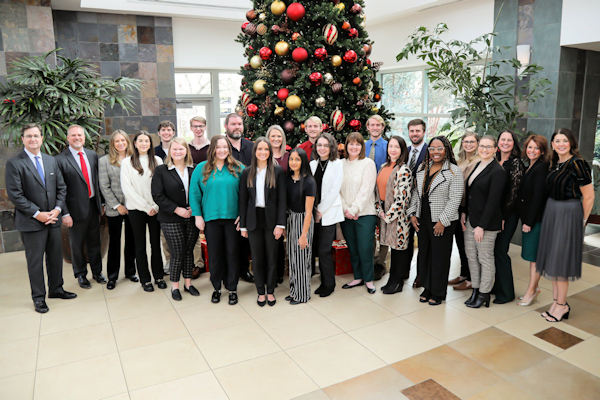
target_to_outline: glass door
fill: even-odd
[[[212,115],[211,111],[212,101],[208,100],[195,100],[191,101],[182,101],[177,103],[177,119],[178,123],[177,130],[177,136],[183,137],[188,141],[193,140],[193,134],[190,128],[190,120],[195,116],[201,116],[207,120],[207,127],[206,134],[207,138],[213,136],[209,133],[214,131],[214,121],[211,125],[211,118],[208,116]]]

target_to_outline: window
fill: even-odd
[[[211,94],[211,73],[176,73],[175,76],[176,94],[178,95],[182,94],[189,95],[198,95]]]
[[[242,91],[240,90],[242,77],[241,75],[234,73],[219,73],[219,80],[220,108],[220,121],[221,133],[224,133],[224,121],[226,116],[231,113],[235,112],[235,108]]]

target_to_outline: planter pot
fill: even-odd
[[[107,254],[109,242],[108,225],[108,220],[106,215],[100,216],[100,225],[101,247],[101,257],[104,258]],[[69,237],[69,228],[63,225],[61,227],[63,258],[66,263],[71,263],[71,251]],[[89,259],[87,253],[87,247],[88,246],[84,245],[84,254],[88,263]]]

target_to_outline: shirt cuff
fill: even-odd
[[[121,204],[118,204],[112,208],[115,210],[117,210],[120,205],[121,207]]]
[[[32,218],[36,218],[40,213],[39,209],[38,211],[36,211],[34,215],[33,214]]]
[[[71,216],[69,215],[71,214],[67,214],[63,215],[63,217]]]
[[[285,226],[280,225],[276,225],[276,228],[280,228],[284,230],[285,230]]]
[[[240,231],[245,232],[247,232],[247,228],[240,228]]]
[[[57,211],[61,212],[62,212],[62,211],[61,207],[57,206],[53,209],[59,210]]]

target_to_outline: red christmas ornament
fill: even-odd
[[[372,64],[371,60],[369,59],[367,59],[366,62],[368,66],[371,66]]]
[[[379,94],[375,94],[374,97],[374,98],[378,103],[381,99],[381,96]]]
[[[333,129],[338,132],[342,130],[345,124],[345,118],[342,112],[338,109],[337,109],[331,113],[331,124]]]
[[[289,19],[296,22],[302,19],[304,16],[306,12],[305,8],[302,4],[298,3],[292,3],[287,7],[287,11],[286,12]]]
[[[247,62],[244,66],[244,69],[249,70],[251,67],[252,66],[248,63]]]
[[[349,123],[350,128],[354,131],[359,131],[361,128],[361,123],[360,121],[356,119],[352,119]]]
[[[353,50],[349,50],[347,51],[346,51],[343,57],[343,60],[349,63],[353,63],[357,61],[357,53]]]
[[[259,52],[261,59],[265,60],[269,60],[272,55],[272,51],[270,48],[266,47],[262,47]]]
[[[328,55],[326,49],[324,48],[317,48],[314,52],[315,58],[316,58],[321,61],[323,61],[327,56]]]
[[[279,100],[284,101],[289,95],[289,90],[285,88],[281,88],[283,89],[279,89],[277,93],[277,96]]]
[[[244,22],[241,27],[242,32],[244,32],[246,28],[249,23],[250,22]]]
[[[258,110],[258,106],[257,106],[254,104],[249,104],[246,108],[246,109],[248,116],[253,117],[255,117],[257,114]]]
[[[350,38],[357,38],[359,33],[358,34],[358,30],[355,28],[351,28],[348,34]]]
[[[295,41],[301,36],[301,34],[297,32],[294,32],[292,35],[292,40]]]
[[[323,132],[328,132],[330,130],[330,126],[326,123],[323,123],[322,128],[323,126]]]
[[[293,50],[292,55],[292,59],[297,62],[304,62],[308,57],[308,53],[306,49],[302,48],[297,48]],[[292,4],[296,4],[298,3],[294,3]]]
[[[358,14],[362,11],[362,7],[359,4],[355,4],[351,7],[350,12],[354,14]]]
[[[323,77],[321,73],[319,72],[314,72],[310,74],[309,77],[310,80],[313,85],[318,86],[322,83]]]

